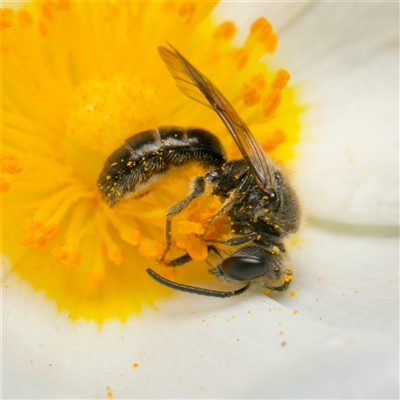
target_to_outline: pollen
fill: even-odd
[[[233,22],[227,21],[221,24],[215,28],[213,36],[214,39],[221,40],[228,40],[233,38],[237,31],[236,27]]]
[[[140,243],[139,249],[139,253],[144,257],[151,259],[155,259],[160,257],[163,253],[164,249],[164,245],[156,241],[146,237],[143,237]]]
[[[22,239],[21,244],[27,247],[39,248],[44,247],[47,241],[57,236],[58,232],[58,225],[55,221],[50,221],[46,223],[42,221],[36,220],[29,220],[27,224],[28,230],[28,234]]]
[[[271,88],[274,89],[283,89],[286,85],[290,78],[290,74],[285,70],[281,69],[282,70],[278,70],[274,79],[272,83],[271,84]]]
[[[187,250],[188,254],[190,255],[192,259],[196,261],[200,261],[205,260],[208,256],[208,247],[205,242],[201,241],[201,240],[196,238],[193,242],[191,246]]]
[[[276,74],[275,78],[271,84],[270,92],[263,98],[262,103],[263,115],[268,118],[272,116],[279,106],[281,102],[282,98],[281,92],[285,87],[290,78],[290,76],[287,72],[283,70],[279,70]]]
[[[273,32],[273,28],[271,24],[263,17],[255,21],[252,25],[250,30],[250,34],[246,40],[245,47],[252,50],[252,52],[261,53],[265,52],[270,53],[274,52],[277,45],[278,40],[277,35]]]
[[[14,11],[11,9],[4,8],[6,9],[0,9],[0,20],[2,28],[9,28],[12,26],[14,17]]]
[[[21,164],[17,155],[10,153],[5,152],[1,154],[1,158],[2,172],[5,173],[12,175],[20,174],[22,172],[23,168]]]
[[[58,258],[62,263],[69,267],[74,267],[78,265],[81,259],[82,255],[82,253],[78,250],[72,248],[68,248],[65,246],[56,245],[52,253],[54,257]]]
[[[12,184],[18,177],[23,171],[23,166],[22,166],[18,156],[15,154],[4,151],[1,156],[1,168],[0,185],[1,191],[5,192],[10,190]]]
[[[281,278],[281,283],[283,284],[292,280],[293,276],[292,278],[292,275],[288,275],[286,276]]]
[[[181,233],[190,234],[188,233],[193,233],[201,235],[204,231],[204,227],[202,223],[190,221],[181,221],[177,224],[178,226],[180,234]]]
[[[263,74],[254,75],[250,80],[243,83],[243,101],[246,106],[250,107],[257,104],[261,101],[262,94],[266,84],[265,78]]]

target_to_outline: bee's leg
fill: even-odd
[[[183,265],[193,260],[191,256],[187,253],[173,260],[164,260],[164,266],[169,267],[175,267]]]
[[[169,267],[175,267],[183,265],[193,260],[191,256],[187,253],[185,253],[185,254],[173,260],[168,260],[164,261],[164,266]],[[222,262],[222,257],[218,251],[214,246],[210,245],[209,247],[208,245],[208,252],[213,251],[220,259]]]
[[[210,240],[212,241],[206,240],[207,245],[208,244],[217,244],[231,246],[235,246],[247,243],[255,240],[259,234],[257,232],[254,232],[244,235],[237,236],[230,239],[221,241],[215,240]]]
[[[210,240],[212,241],[207,240],[206,242],[209,246],[209,249],[213,247],[209,245],[216,244],[230,246],[236,246],[252,242],[256,242],[259,247],[260,245],[268,252],[277,255],[285,253],[285,246],[282,244],[277,244],[269,242],[264,240],[265,241],[258,240],[259,233],[255,232],[251,232],[251,233],[234,237],[230,239],[218,241],[219,240]]]
[[[203,194],[206,188],[206,181],[204,177],[196,177],[192,184],[191,191],[188,196],[183,199],[169,208],[167,212],[166,219],[166,240],[167,242],[166,247],[159,261],[164,264],[165,260],[165,257],[171,246],[172,242],[171,234],[171,230],[172,218],[176,215],[183,211],[192,201],[198,197]]]
[[[217,218],[228,210],[230,206],[234,203],[238,201],[243,197],[246,192],[251,181],[251,174],[247,173],[240,185],[231,193],[229,197],[222,206],[212,218],[205,227],[203,235],[200,237],[204,240],[208,230]]]

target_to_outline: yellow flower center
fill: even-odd
[[[100,151],[107,156],[110,152],[122,143],[124,139],[151,126],[155,126],[157,110],[159,103],[156,97],[154,88],[144,82],[143,78],[138,76],[120,75],[115,75],[98,79],[94,79],[81,85],[76,91],[67,122],[67,134],[83,147],[93,151]]]
[[[216,114],[180,95],[155,49],[169,40],[224,93],[268,154],[286,161],[293,157],[293,145],[297,140],[299,107],[295,106],[295,90],[285,87],[290,77],[286,71],[269,72],[258,60],[263,54],[273,52],[277,44],[277,37],[269,23],[263,17],[254,22],[244,46],[239,49],[232,48],[230,42],[237,29],[229,20],[213,28],[209,16],[213,3],[135,3],[36,2],[17,12],[2,11],[3,47],[3,145],[1,186],[3,193],[4,252],[11,258],[14,271],[55,301],[60,310],[67,310],[72,319],[83,317],[101,322],[106,318],[117,317],[123,320],[171,291],[152,280],[146,273],[146,267],[155,268],[167,278],[188,284],[207,279],[207,245],[199,238],[208,222],[221,206],[220,200],[211,196],[197,199],[183,212],[174,218],[172,226],[172,246],[167,258],[171,259],[187,252],[195,261],[178,269],[160,267],[157,262],[165,247],[165,215],[169,207],[187,195],[189,181],[205,172],[199,166],[190,165],[158,182],[146,195],[125,199],[112,209],[101,200],[96,182],[108,156],[135,133],[165,125],[200,126],[220,137],[230,159],[242,157]],[[209,237],[229,237],[229,223],[220,217],[207,232]],[[219,282],[212,278],[213,286],[219,289]]]

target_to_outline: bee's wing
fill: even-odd
[[[175,49],[171,46],[172,50],[162,47],[158,48],[160,55],[165,63],[172,76],[175,78],[177,87],[187,96],[216,111],[228,129],[236,143],[248,165],[254,173],[258,186],[262,188],[268,187],[273,182],[268,164],[268,159],[263,149],[253,137],[245,123],[241,119],[228,101],[217,88]]]

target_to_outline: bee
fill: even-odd
[[[173,260],[165,260],[172,243],[171,230],[173,217],[179,214],[195,199],[207,193],[220,197],[222,206],[207,224],[201,237],[208,246],[209,258],[217,259],[211,265],[210,273],[219,279],[235,285],[243,284],[238,290],[221,291],[186,285],[168,280],[149,268],[147,273],[161,284],[174,289],[195,294],[225,298],[238,295],[253,287],[263,290],[270,289],[277,291],[286,290],[292,277],[291,267],[283,241],[289,234],[296,232],[299,226],[301,213],[298,198],[287,177],[267,155],[228,101],[214,85],[174,48],[158,47],[159,53],[180,90],[187,96],[214,110],[224,123],[242,154],[242,159],[227,161],[223,145],[216,136],[204,129],[195,127],[184,128],[176,126],[165,126],[139,133],[128,138],[122,146],[112,153],[106,162],[98,180],[98,185],[102,198],[112,207],[123,199],[146,189],[163,177],[170,171],[186,167],[190,163],[198,163],[207,171],[204,176],[195,177],[188,195],[169,208],[166,215],[166,247],[159,261],[167,266],[174,267],[181,266],[193,259],[187,253]],[[227,217],[231,225],[232,236],[226,240],[208,240],[206,234],[211,225],[222,216]]]

